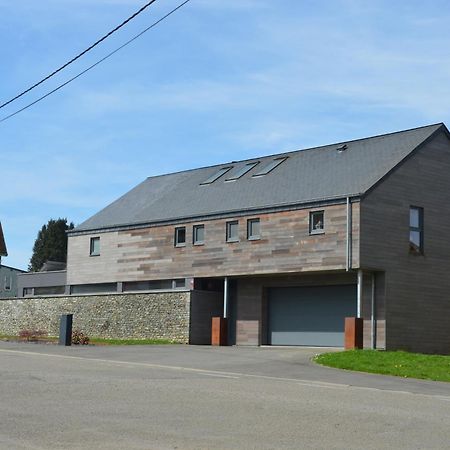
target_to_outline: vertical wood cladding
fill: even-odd
[[[346,255],[346,204],[323,207],[325,214],[325,234],[309,235],[309,209],[281,212],[233,218],[239,220],[239,242],[225,242],[226,222],[231,219],[221,219],[181,224],[186,226],[186,247],[174,247],[174,226],[162,226],[89,235],[70,236],[68,247],[68,284],[79,284],[105,282],[163,279],[192,276],[203,277],[316,271],[345,269]],[[359,262],[359,203],[353,203],[353,266],[357,266]],[[261,240],[247,240],[247,219],[259,216]],[[193,226],[203,222],[205,226],[205,241],[203,245],[192,245]],[[89,241],[92,236],[100,236],[100,256],[89,257]]]
[[[360,249],[361,267],[379,269],[385,272],[385,308],[386,328],[386,349],[401,349],[424,352],[450,353],[450,240],[449,236],[450,212],[450,143],[443,131],[408,159],[361,201],[361,245]],[[414,255],[409,252],[409,206],[424,207],[424,255]]]

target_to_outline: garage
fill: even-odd
[[[293,345],[339,347],[344,346],[344,318],[356,315],[357,293],[356,285],[337,285],[335,286],[294,287],[270,288],[268,294],[268,340],[271,345]]]

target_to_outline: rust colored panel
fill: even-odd
[[[216,346],[224,346],[228,345],[227,342],[227,319],[220,317],[213,317],[212,320],[211,345]]]
[[[363,318],[347,317],[345,320],[345,350],[356,349],[363,349]]]

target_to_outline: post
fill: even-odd
[[[361,306],[362,298],[363,278],[363,272],[360,268],[357,273],[357,312],[356,316],[357,318],[361,318]]]
[[[72,314],[68,314],[66,315],[61,315],[60,322],[60,326],[59,345],[70,346],[71,346],[72,340],[72,328],[73,316]]]
[[[371,280],[372,278],[371,293],[371,347],[372,349],[376,349],[376,312],[375,307],[376,309],[375,290],[375,273],[372,273]]]
[[[359,349],[363,349],[363,319],[359,318],[351,317],[345,317],[345,342],[344,346],[345,350]]]

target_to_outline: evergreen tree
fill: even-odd
[[[39,232],[34,244],[33,252],[28,269],[31,271],[39,271],[44,263],[48,260],[62,262],[66,262],[67,258],[67,238],[66,231],[74,228],[74,224],[72,222],[68,224],[66,219],[59,218],[58,220],[50,219],[47,224],[43,226]]]

